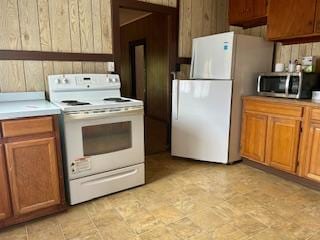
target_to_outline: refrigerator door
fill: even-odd
[[[233,79],[233,60],[234,38],[234,32],[227,32],[229,33],[218,34],[210,36],[193,39],[192,59],[190,77],[192,79]]]
[[[223,163],[228,163],[228,151],[229,135],[230,117],[232,80],[173,80],[172,109],[172,155],[182,157],[212,162]]]

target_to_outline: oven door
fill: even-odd
[[[108,113],[93,113],[87,114],[81,113],[64,115],[64,130],[65,146],[68,174],[70,180],[82,177],[130,166],[144,162],[144,138],[143,115],[143,108],[127,111]]]

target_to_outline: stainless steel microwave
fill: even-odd
[[[266,96],[278,97],[300,99],[310,99],[312,96],[312,90],[320,90],[320,73],[306,73],[300,72],[302,73],[266,73],[260,74],[258,78],[258,82],[257,91],[259,95]]]

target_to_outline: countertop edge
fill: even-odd
[[[256,96],[250,95],[252,96],[243,96],[242,99],[245,100],[254,100],[267,102],[283,104],[289,104],[299,106],[304,106],[315,107],[320,108],[320,102],[314,102],[310,99],[295,99],[281,98],[262,96]]]

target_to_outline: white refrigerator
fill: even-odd
[[[272,64],[274,44],[266,41],[259,37],[236,34],[233,32],[230,32],[193,39],[192,59],[190,75],[190,79],[184,80],[174,80],[172,88],[172,128],[171,151],[172,155],[197,160],[227,164],[235,161],[240,160],[240,142],[242,107],[242,96],[256,94],[257,77],[259,73],[272,71]]]

